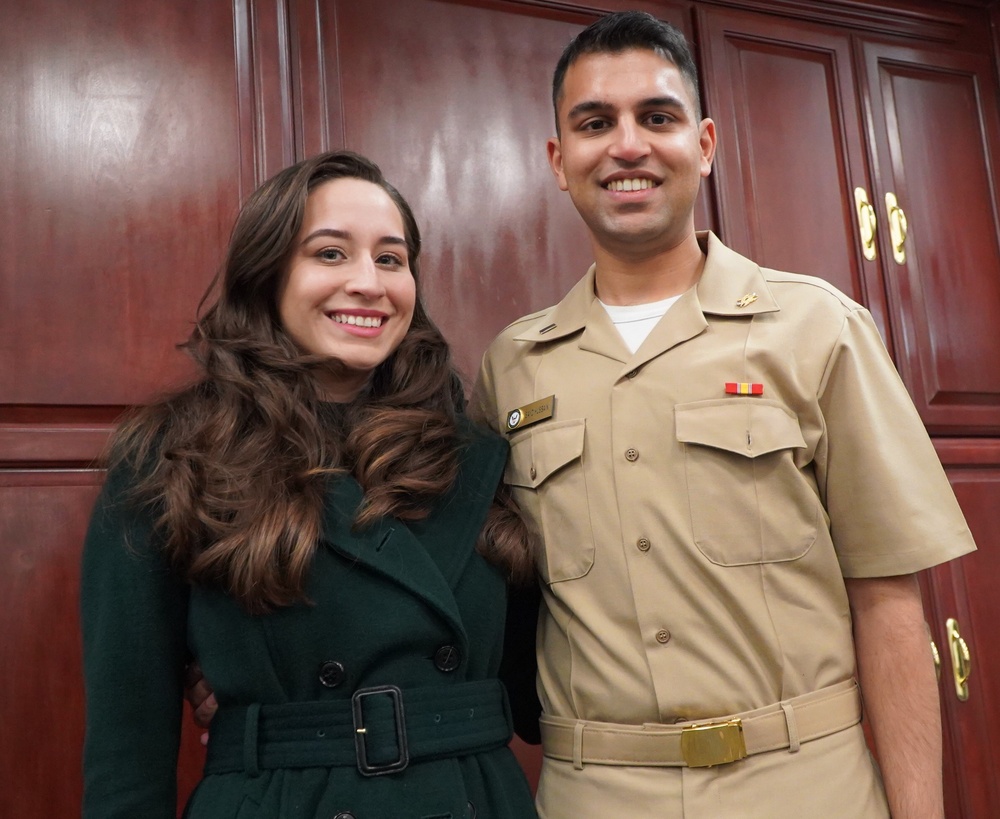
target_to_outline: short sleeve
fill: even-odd
[[[817,477],[829,517],[832,535],[844,577],[874,577],[913,573],[975,550],[975,544],[944,471],[921,420],[892,363],[869,313],[860,307],[848,313],[821,383],[819,402],[826,426],[824,447],[817,454]]]

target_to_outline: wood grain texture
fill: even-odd
[[[878,265],[862,258],[854,205],[854,187],[861,186],[872,192],[848,35],[807,23],[775,20],[744,12],[707,8],[698,12],[706,89],[719,134],[717,170],[722,238],[735,249],[768,267],[819,276],[870,308],[886,339],[885,301]]]
[[[879,244],[889,299],[897,365],[925,422],[932,432],[1000,434],[1000,247],[1000,204],[995,177],[1000,163],[1000,116],[991,61],[988,56],[871,41],[864,43],[864,69],[879,184],[877,208],[882,226],[889,222],[883,195],[894,192],[907,217],[906,263],[894,262],[887,229],[879,229]]]

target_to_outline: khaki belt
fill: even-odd
[[[851,680],[756,710],[709,720],[692,721],[674,725],[653,724],[631,725],[576,720],[542,715],[540,722],[543,751],[550,758],[572,762],[581,769],[584,763],[610,765],[707,767],[736,761],[750,755],[786,748],[795,753],[801,743],[827,736],[857,724],[861,718],[861,701],[856,681]]]

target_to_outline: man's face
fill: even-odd
[[[673,63],[646,49],[634,49],[623,52],[588,54],[578,58],[566,72],[558,113],[561,136],[548,140],[549,161],[562,190],[568,191],[598,247],[614,255],[629,258],[645,258],[675,246],[693,231],[693,208],[702,177],[708,176],[715,147],[714,123],[707,119],[698,121],[691,91]]]

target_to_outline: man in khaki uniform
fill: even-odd
[[[566,49],[553,81],[558,133],[547,145],[552,169],[588,226],[596,264],[557,306],[516,321],[497,338],[485,356],[474,404],[512,443],[507,482],[544,541],[539,563],[544,598],[537,635],[544,760],[537,804],[543,819],[619,816],[784,818],[943,817],[940,722],[934,672],[915,572],[976,548],[939,463],[867,311],[821,280],[761,268],[693,227],[693,208],[700,182],[710,171],[715,145],[714,123],[701,118],[695,69],[681,34],[646,14],[613,14],[587,29]],[[885,789],[865,747],[856,676],[880,757]]]

